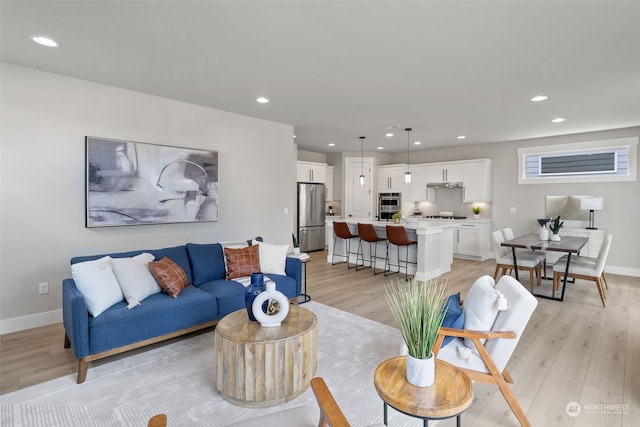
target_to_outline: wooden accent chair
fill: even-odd
[[[492,232],[494,247],[494,253],[496,261],[496,267],[493,276],[494,280],[503,275],[507,274],[514,268],[513,257],[510,249],[501,245],[505,240],[501,230],[497,230]],[[541,284],[542,265],[546,263],[546,257],[540,252],[529,252],[519,251],[517,255],[517,264],[519,270],[528,271],[531,291],[533,294],[534,280],[534,272],[537,276],[537,287]]]
[[[499,312],[491,330],[487,331],[475,331],[463,329],[441,328],[434,346],[434,354],[440,359],[450,363],[462,370],[473,380],[497,385],[505,400],[520,423],[524,427],[531,427],[530,423],[508,384],[513,382],[506,366],[514,351],[525,328],[538,303],[537,299],[519,282],[511,276],[503,276],[496,285],[495,289],[501,292],[507,300],[507,309]],[[458,348],[465,349],[464,338],[468,338],[472,340],[477,352],[468,352],[470,356],[466,359],[458,355]],[[454,340],[444,347],[440,347],[445,336],[454,336]],[[486,339],[485,344],[481,341]]]
[[[147,427],[166,427],[167,425],[167,415],[163,414],[159,414],[154,416],[149,420]]]
[[[334,261],[334,257],[337,255],[346,259],[345,261],[348,265],[348,269],[352,268],[356,265],[351,266],[349,262],[349,256],[356,253],[351,252],[351,240],[360,236],[352,234],[347,223],[343,222],[334,221],[333,224],[334,236],[334,240],[332,258],[332,265],[335,265]],[[336,254],[336,244],[338,238],[342,239],[346,242],[345,245],[346,252],[345,255]]]
[[[575,255],[571,256],[567,277],[592,281],[596,284],[603,306],[606,307],[605,301],[606,299],[605,286],[608,290],[608,286],[604,270],[611,244],[612,238],[612,234],[608,234],[604,240],[601,246],[597,257],[591,257]],[[562,280],[566,271],[567,255],[563,255],[553,266],[553,284],[552,297],[555,297],[555,291],[559,289]]]
[[[314,377],[311,381],[311,386],[317,401],[320,411],[319,427],[350,427],[351,425],[340,408],[322,377]],[[375,424],[368,427],[386,427],[382,424]]]
[[[378,242],[386,242],[387,239],[378,236],[373,225],[368,223],[358,223],[358,232],[360,239],[358,247],[358,254],[356,260],[356,271],[358,267],[365,268],[369,268],[373,267],[373,271],[374,275],[381,273],[382,271],[376,272],[375,263],[377,258],[377,252]],[[369,266],[364,266],[364,254],[362,248],[362,242],[364,241],[369,243],[369,251],[370,259]],[[360,258],[362,258],[362,265],[358,264]],[[372,252],[372,244],[374,249]]]
[[[388,271],[389,274],[399,273],[401,268],[400,247],[402,246],[406,247],[405,268],[405,279],[408,279],[408,266],[409,262],[408,258],[409,246],[417,244],[417,241],[409,240],[406,230],[404,226],[398,226],[386,225],[386,233],[388,242],[386,259],[385,260],[385,277]],[[397,255],[398,271],[391,271],[390,269],[391,265],[389,257],[389,244],[395,245],[397,248]],[[389,265],[389,269],[387,269],[387,265]]]

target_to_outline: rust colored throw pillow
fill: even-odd
[[[260,271],[259,249],[258,245],[237,249],[224,247],[224,253],[226,261],[227,279],[231,279],[251,275],[251,273]]]
[[[160,261],[149,262],[148,266],[153,276],[165,293],[174,298],[177,298],[181,291],[188,286],[188,282],[187,277],[183,269],[171,259],[166,256],[159,260]]]

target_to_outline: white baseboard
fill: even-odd
[[[605,270],[606,273],[622,275],[636,277],[640,277],[640,269],[635,268],[623,267],[611,266],[607,266],[606,265]]]
[[[8,319],[0,320],[0,334],[5,334],[38,327],[62,322],[62,309],[56,310]]]

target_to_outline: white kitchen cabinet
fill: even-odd
[[[466,162],[462,164],[462,180],[464,188],[463,197],[463,202],[473,203],[474,202],[491,202],[491,159],[483,159],[481,160]]]
[[[344,159],[344,189],[342,195],[342,207],[341,211],[343,218],[373,218],[374,206],[374,197],[373,186],[375,182],[372,178],[374,167],[374,157],[368,157],[363,158],[359,157],[348,157]],[[365,176],[364,185],[360,185],[359,177],[362,173]]]
[[[471,259],[483,261],[490,257],[490,222],[457,222],[457,229],[454,233],[454,256],[460,258]]]
[[[462,165],[458,163],[438,163],[436,164],[430,164],[427,173],[427,178],[429,183],[454,182],[462,182],[463,175],[462,172]]]
[[[378,192],[404,192],[407,188],[404,179],[405,172],[407,171],[406,165],[391,165],[387,166],[379,166],[377,169],[378,177],[377,181],[378,185],[377,188]]]
[[[412,181],[408,186],[408,197],[410,202],[434,201],[435,200],[434,196],[435,192],[433,188],[427,188],[429,167],[425,165],[417,165],[408,167],[412,174]]]
[[[297,164],[297,181],[302,182],[325,183],[326,179],[326,169],[327,165],[325,163],[321,163],[298,161]]]
[[[326,166],[325,180],[326,190],[326,200],[331,202],[334,198],[334,166]]]

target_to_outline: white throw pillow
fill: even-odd
[[[111,306],[123,300],[124,297],[113,270],[110,262],[111,258],[107,256],[96,260],[77,263],[71,265],[71,269],[72,277],[78,289],[84,296],[88,309],[89,313],[96,317]]]
[[[272,274],[285,275],[286,255],[289,249],[289,245],[280,245],[261,242],[254,242],[259,245],[259,258],[261,271],[266,274]]]
[[[468,330],[485,331],[491,330],[499,311],[507,309],[507,302],[503,294],[495,289],[495,282],[491,276],[486,275],[477,279],[469,290],[462,306],[462,310],[464,314],[464,329]],[[470,338],[464,338],[465,346],[475,348],[475,346]],[[486,342],[484,338],[481,342]]]
[[[128,303],[127,309],[131,309],[140,304],[140,302],[149,296],[162,291],[162,288],[159,286],[149,270],[148,264],[156,258],[150,253],[143,253],[130,258],[111,258],[111,263],[116,277],[123,294]]]

